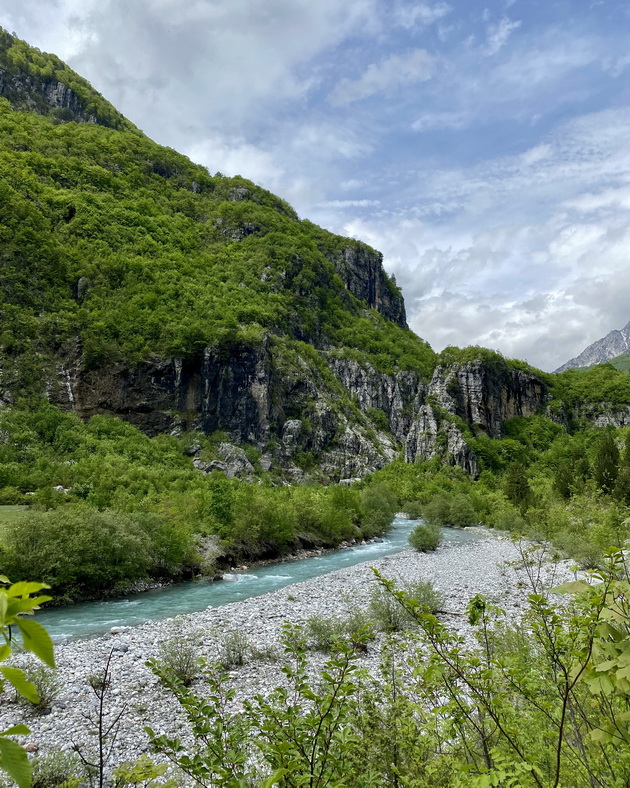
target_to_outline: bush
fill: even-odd
[[[361,523],[362,535],[367,538],[378,536],[386,532],[390,526],[397,509],[398,504],[396,496],[386,484],[375,484],[368,486],[361,494],[361,505],[363,512]]]
[[[79,776],[83,770],[79,757],[74,753],[61,750],[52,750],[46,754],[35,758],[32,763],[32,781],[31,788],[76,788],[80,783]]]
[[[419,523],[410,534],[408,541],[412,548],[420,552],[434,551],[440,544],[442,540],[442,535],[439,526],[435,525]]]
[[[359,610],[355,610],[345,617],[334,617],[326,618],[322,616],[311,616],[305,625],[310,647],[318,651],[329,653],[333,651],[336,647],[345,643],[356,649],[363,651],[367,651],[367,641],[375,636],[373,624],[368,615]]]
[[[463,492],[450,497],[439,495],[435,496],[423,509],[423,518],[428,524],[439,525],[466,526],[476,524],[479,520],[470,497]]]
[[[518,534],[525,533],[527,527],[527,523],[517,509],[505,509],[498,514],[495,519],[494,526],[496,529],[507,531]]]
[[[178,680],[185,687],[189,687],[199,675],[204,665],[204,659],[198,656],[199,644],[199,635],[190,633],[186,634],[180,631],[160,646],[157,661],[161,669]]]
[[[345,632],[344,621],[339,617],[325,617],[317,615],[310,617],[306,623],[306,631],[310,647],[315,650],[330,653],[339,642],[343,640]]]
[[[396,598],[386,591],[379,588],[373,591],[370,599],[369,608],[370,615],[378,629],[386,633],[394,633],[417,625],[414,618],[407,612]],[[431,581],[418,581],[414,583],[407,583],[401,587],[410,599],[428,608],[431,613],[435,612],[441,607],[443,598],[440,592],[436,591]]]
[[[245,634],[236,630],[227,632],[222,643],[219,657],[219,661],[223,668],[228,669],[241,666],[245,663],[247,654],[250,648],[248,639]]]
[[[429,503],[424,506],[422,513],[423,518],[427,523],[441,526],[449,524],[450,514],[450,504],[447,498],[441,494],[433,498]]]
[[[402,505],[402,509],[406,515],[410,519],[421,519],[422,515],[423,508],[422,504],[418,501],[405,501]]]
[[[150,541],[131,515],[110,510],[98,511],[80,503],[45,512],[29,513],[7,525],[4,535],[6,551],[3,556],[3,572],[12,577],[38,577],[52,586],[53,590],[62,590],[66,598],[79,599],[93,596],[105,590],[110,591],[118,585],[146,577],[151,558]]]
[[[462,527],[476,524],[478,520],[475,510],[469,496],[465,494],[459,494],[454,496],[450,503],[450,510],[448,520],[449,524]]]
[[[34,684],[36,688],[38,696],[38,700],[36,704],[24,698],[20,698],[21,701],[40,713],[49,708],[61,690],[61,683],[55,671],[43,665],[38,664],[34,664],[24,670],[24,675],[26,680]]]

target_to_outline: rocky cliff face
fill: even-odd
[[[573,368],[585,367],[606,362],[620,355],[630,352],[630,322],[621,329],[612,331],[604,337],[596,341],[589,346],[577,356],[555,370],[556,373],[562,372],[568,369]]]
[[[387,464],[402,453],[407,463],[438,457],[475,475],[479,472],[477,457],[465,438],[474,433],[497,438],[503,435],[505,422],[516,416],[530,416],[542,411],[550,398],[544,383],[532,375],[503,363],[476,362],[437,367],[428,385],[412,372],[389,374],[378,371],[370,364],[332,352],[320,352],[329,372],[308,359],[292,355],[290,362],[270,337],[257,347],[235,345],[229,354],[208,347],[198,358],[145,361],[132,369],[121,364],[91,371],[82,368],[79,354],[60,365],[49,387],[49,399],[63,407],[76,409],[84,418],[104,412],[122,417],[149,434],[198,430],[208,434],[219,430],[227,433],[232,444],[250,443],[260,448],[268,465],[283,468],[292,479],[301,480],[306,458],[332,481],[361,477]]]
[[[53,117],[56,122],[76,122],[97,124],[117,129],[123,128],[130,129],[135,128],[83,79],[58,58],[30,47],[0,27],[0,97],[8,99],[14,109],[32,111]]]
[[[495,438],[503,436],[505,422],[517,416],[530,416],[540,412],[549,398],[546,386],[533,375],[514,368],[498,359],[494,364],[479,361],[445,367],[438,366],[426,391],[425,404],[420,407],[405,441],[405,458],[407,462],[439,456],[443,461],[462,467],[473,475],[478,475],[479,469],[476,455],[466,441],[465,432],[469,428],[473,433]]]
[[[121,364],[95,370],[84,370],[79,353],[58,366],[48,385],[48,399],[64,408],[76,410],[84,418],[105,413],[119,416],[151,435],[196,430],[209,434],[219,431],[226,432],[234,444],[251,443],[261,450],[268,465],[284,468],[292,479],[301,480],[304,466],[315,461],[325,476],[332,480],[361,477],[395,459],[398,449],[395,439],[364,417],[333,376],[315,368],[304,358],[287,357],[268,339],[257,347],[235,345],[229,354],[209,347],[198,358],[145,361],[132,368]],[[377,401],[386,404],[388,393],[403,408],[401,394],[394,381],[387,379],[380,381],[372,369],[374,379],[368,383],[365,378],[355,379],[355,391],[364,392],[363,402]],[[418,381],[409,380],[404,400],[412,398]],[[398,418],[395,404],[392,408],[392,423]],[[377,395],[372,387],[381,388]]]
[[[366,246],[357,244],[347,247],[329,257],[350,292],[358,299],[367,302],[368,306],[374,308],[388,319],[407,329],[405,305],[402,296],[395,285],[388,277],[383,267],[383,259],[381,254]]]
[[[514,368],[505,363],[498,362],[491,364],[478,361],[451,367],[437,367],[428,389],[428,395],[434,398],[437,405],[449,413],[460,418],[476,430],[494,438],[502,437],[504,422],[517,416],[524,417],[533,415],[541,410],[550,397],[544,383],[532,374]]]
[[[0,96],[8,99],[14,106],[32,110],[44,114],[54,111],[60,121],[71,121],[93,123],[97,123],[97,116],[87,110],[85,104],[72,89],[54,78],[38,78],[23,72],[10,74],[7,70],[0,68]]]

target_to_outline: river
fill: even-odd
[[[293,560],[226,574],[224,581],[214,582],[203,580],[178,584],[128,596],[38,611],[37,620],[46,627],[55,643],[101,635],[116,626],[135,626],[150,620],[159,620],[223,605],[256,596],[340,569],[387,556],[408,549],[408,536],[417,521],[396,517],[388,534],[382,540],[324,553],[317,556]],[[477,541],[480,537],[476,530],[443,528],[444,546]]]

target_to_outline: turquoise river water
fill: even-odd
[[[46,627],[55,642],[91,637],[103,634],[115,626],[131,626],[223,605],[263,594],[340,569],[387,556],[408,549],[408,534],[417,522],[397,517],[388,533],[382,540],[345,549],[330,551],[317,556],[277,563],[262,567],[229,573],[223,581],[213,582],[202,580],[174,585],[124,597],[43,610],[37,614],[37,620]],[[444,546],[480,540],[480,534],[474,530],[444,528]]]

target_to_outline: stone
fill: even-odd
[[[245,474],[249,475],[254,473],[254,468],[243,449],[230,443],[220,443],[217,450],[226,467],[226,474],[228,478],[232,478],[236,476]]]

